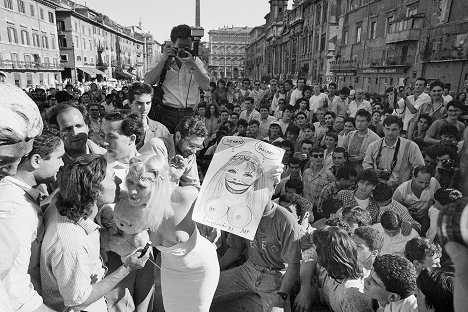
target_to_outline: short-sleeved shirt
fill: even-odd
[[[58,311],[63,311],[67,308],[79,305],[86,301],[92,291],[92,284],[99,282],[105,277],[106,269],[102,263],[100,256],[100,239],[99,226],[90,219],[82,219],[76,222],[60,215],[56,209],[55,204],[51,204],[46,214],[46,230],[41,251],[41,265],[40,263],[42,292],[44,303],[48,306]],[[84,309],[90,312],[98,312],[107,311],[106,300],[102,297]]]
[[[328,98],[327,94],[323,93],[318,94],[317,96],[313,94],[309,100],[309,110],[314,113],[316,113],[318,108],[320,107],[324,107],[325,102],[329,101],[328,100]]]
[[[415,95],[411,95],[407,97],[407,99],[417,110],[423,105],[431,102],[431,97],[427,94],[423,92],[423,93],[418,96],[416,100],[415,99]],[[403,129],[407,131],[408,127],[409,121],[413,118],[416,113],[412,114],[408,108],[407,108],[404,100],[402,99],[401,98],[399,102],[398,100],[398,105],[400,109],[404,109],[403,124]]]
[[[259,112],[258,111],[254,109],[252,112],[248,113],[247,110],[243,110],[240,114],[239,118],[241,119],[245,119],[248,123],[249,122],[254,119],[259,120],[260,120],[261,116]]]
[[[393,255],[398,255],[404,257],[404,253],[405,247],[407,242],[416,237],[420,237],[416,230],[412,229],[410,234],[406,236],[401,233],[401,232],[395,236],[391,237],[385,233],[384,229],[380,223],[377,223],[371,226],[379,231],[384,237],[383,246],[380,252],[380,255],[390,254]]]
[[[312,171],[309,167],[303,172],[304,190],[303,194],[305,198],[312,202],[315,207],[317,207],[318,202],[320,195],[321,190],[328,184],[334,182],[335,178],[331,172],[325,168],[321,168],[323,169],[315,175],[313,175]]]
[[[300,229],[298,224],[293,215],[280,205],[274,203],[274,208],[270,211],[268,215],[264,215],[261,219],[253,241],[248,240],[229,233],[227,240],[228,245],[234,248],[243,250],[245,248],[247,249],[248,261],[254,264],[276,270],[283,270],[285,267],[285,263],[300,263],[301,258],[300,237]]]
[[[431,178],[429,186],[423,190],[420,197],[416,197],[412,191],[411,184],[412,180],[405,182],[398,186],[393,195],[393,199],[400,203],[406,207],[411,211],[419,211],[424,209],[428,209],[432,204],[434,199],[434,195],[437,190],[441,187],[439,183],[436,178]]]
[[[448,125],[452,125],[454,124],[449,123],[446,119],[441,119],[434,121],[426,132],[427,136],[434,139],[439,140],[441,139],[439,134],[442,127]],[[458,132],[459,138],[463,138],[462,137],[463,132],[465,128],[465,124],[457,120],[455,125],[454,126],[457,128]]]
[[[359,109],[364,109],[372,113],[372,107],[369,101],[365,100],[363,100],[359,105],[354,101],[350,102],[348,106],[348,110],[349,116],[354,118],[356,114]]]

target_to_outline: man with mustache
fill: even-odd
[[[88,138],[89,129],[87,123],[85,122],[86,110],[79,105],[67,103],[61,103],[51,109],[49,116],[49,123],[57,126],[58,127],[65,146],[65,154],[63,158],[65,165],[74,159],[82,155],[89,154],[105,154],[107,150],[99,146]]]

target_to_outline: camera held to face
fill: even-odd
[[[388,181],[389,180],[392,173],[392,172],[387,169],[380,169],[379,167],[379,171],[377,171],[378,178],[382,180]]]
[[[193,55],[193,51],[188,48],[179,48],[181,49],[177,49],[177,56],[180,58],[186,58],[190,56],[191,55]]]

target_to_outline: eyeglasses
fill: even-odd
[[[450,109],[446,111],[448,112],[457,113],[461,111],[458,109]]]
[[[323,158],[324,156],[324,154],[311,154],[311,157],[316,158]]]
[[[204,146],[203,145],[199,145],[191,143],[191,142],[184,138],[183,140],[184,140],[189,148],[190,149],[200,150],[203,149]]]
[[[302,116],[299,117],[296,117],[296,119],[303,120],[306,118]]]
[[[260,86],[260,84],[255,84],[255,86]]]

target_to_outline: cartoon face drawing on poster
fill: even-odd
[[[205,215],[213,219],[219,219],[225,217],[230,225],[239,228],[247,225],[255,218],[260,219],[266,204],[269,198],[269,193],[265,181],[264,170],[257,156],[250,152],[246,151],[235,154],[214,175],[206,189],[207,190],[202,196],[201,201],[206,203],[205,208]]]

